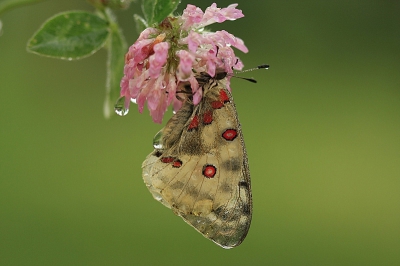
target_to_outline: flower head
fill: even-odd
[[[220,23],[226,20],[234,20],[243,17],[242,11],[235,8],[237,4],[230,5],[226,8],[217,8],[215,2],[203,12],[200,8],[189,4],[180,17],[168,17],[155,28],[148,28],[143,31],[136,42],[130,47],[125,59],[124,76],[121,81],[121,97],[124,97],[124,108],[127,110],[131,101],[137,103],[140,112],[142,112],[146,101],[149,110],[154,122],[160,123],[169,105],[173,105],[174,111],[178,111],[182,104],[177,98],[176,94],[182,84],[189,83],[192,89],[194,104],[198,104],[202,97],[202,91],[196,78],[197,73],[205,72],[214,77],[217,71],[223,71],[229,74],[235,69],[240,70],[243,66],[242,62],[235,55],[232,46],[245,53],[248,51],[242,40],[225,31],[209,32],[204,30],[204,27],[213,23]],[[227,85],[231,75],[227,75]]]

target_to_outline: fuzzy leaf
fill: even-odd
[[[142,6],[142,10],[148,24],[148,25],[157,24],[159,23],[176,9],[180,2],[180,0],[144,0]]]
[[[109,35],[109,26],[107,21],[92,13],[81,11],[70,11],[61,13],[54,16],[45,22],[29,41],[27,47],[28,51],[41,55],[63,59],[69,59],[67,60],[77,59],[91,55],[102,47],[105,43]]]

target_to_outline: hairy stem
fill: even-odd
[[[4,0],[0,2],[0,15],[6,11],[10,9],[25,5],[32,4],[45,1],[46,0]]]

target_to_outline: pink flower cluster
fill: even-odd
[[[215,2],[203,12],[200,8],[189,4],[180,17],[167,17],[157,28],[148,28],[143,31],[136,42],[130,47],[125,59],[124,76],[121,81],[121,97],[124,97],[124,106],[127,111],[131,101],[137,103],[140,112],[142,112],[146,101],[149,110],[154,122],[161,123],[168,106],[172,104],[175,111],[179,110],[182,104],[176,97],[177,92],[182,84],[190,83],[193,94],[193,103],[198,104],[202,97],[202,91],[196,79],[196,73],[205,72],[214,77],[217,71],[232,73],[234,69],[240,70],[243,66],[242,62],[235,55],[232,46],[246,53],[248,50],[242,40],[225,31],[209,32],[204,30],[204,27],[216,22],[220,23],[226,20],[234,20],[243,17],[242,11],[235,8],[237,4],[230,5],[226,8],[217,8]],[[228,90],[230,77],[228,74],[227,79]]]

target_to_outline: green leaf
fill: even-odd
[[[125,54],[127,51],[127,45],[124,37],[115,19],[110,10],[106,10],[110,23],[111,35],[107,42],[107,52],[108,50],[107,66],[106,96],[103,111],[105,118],[110,118],[112,114],[115,114],[114,110],[114,106],[120,95],[120,82],[123,75],[124,66],[125,62]]]
[[[28,51],[41,55],[70,60],[77,59],[91,55],[102,47],[105,43],[109,35],[109,26],[107,21],[92,13],[81,11],[71,11],[58,14],[46,21],[43,26],[39,29],[29,41],[27,47]]]
[[[140,16],[136,14],[134,14],[134,19],[136,23],[135,22],[136,28],[136,29],[138,33],[139,34],[148,27],[149,27],[145,19]]]
[[[143,0],[142,9],[143,13],[148,24],[148,25],[157,24],[158,24],[169,15],[176,9],[180,2],[180,0]]]

